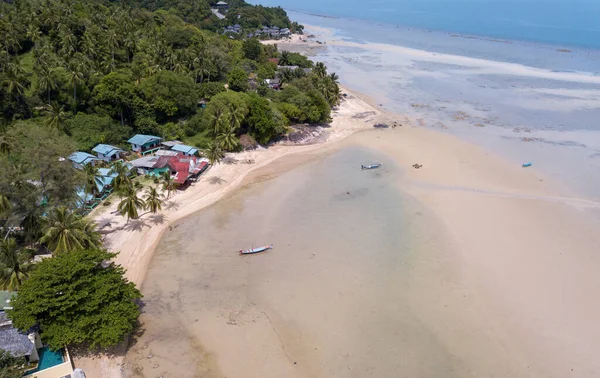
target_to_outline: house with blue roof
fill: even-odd
[[[198,153],[198,149],[195,147],[190,146],[182,144],[176,144],[170,149],[173,151],[179,152],[186,156],[196,156]]]
[[[83,170],[85,165],[90,164],[94,165],[95,163],[98,159],[97,157],[88,153],[78,151],[73,153],[69,156],[69,160],[71,160],[73,164],[74,167],[78,169]]]
[[[128,140],[128,141],[132,146],[132,150],[139,153],[143,155],[154,152],[162,147],[160,147],[161,138],[156,136],[148,135],[138,134]]]
[[[120,148],[111,145],[103,144],[98,144],[92,151],[97,153],[97,157],[102,160],[109,162],[121,159],[124,152],[124,150]]]

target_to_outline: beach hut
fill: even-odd
[[[109,162],[121,159],[124,152],[121,148],[115,147],[111,145],[103,144],[98,144],[92,151],[97,153],[97,157],[102,160]]]
[[[138,134],[128,140],[128,143],[130,143],[133,151],[140,153],[144,155],[154,152],[160,148],[161,138],[156,136],[140,134]]]
[[[226,10],[228,9],[228,5],[227,3],[223,1],[220,1],[216,3],[215,7],[220,10]]]
[[[194,147],[182,144],[177,144],[172,147],[171,150],[174,151],[182,153],[185,156],[196,156],[198,153],[198,149]]]
[[[164,172],[169,171],[168,163],[171,156],[158,155],[156,156],[145,156],[141,158],[130,161],[130,164],[137,170],[138,174],[144,175],[159,176],[163,174]]]
[[[69,160],[72,162],[74,167],[78,169],[83,170],[85,165],[90,164],[94,165],[96,161],[100,160],[95,156],[85,152],[82,152],[78,151],[73,153],[69,156]]]

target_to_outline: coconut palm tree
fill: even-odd
[[[146,191],[144,198],[145,203],[145,207],[152,213],[156,213],[162,209],[163,200],[162,199],[162,194],[158,192],[155,187],[149,187]]]
[[[218,164],[223,159],[224,155],[224,153],[218,143],[209,142],[207,149],[204,150],[204,154],[209,161],[211,165]]]
[[[129,175],[130,173],[130,168],[121,161],[118,161],[112,164],[111,173],[115,173],[118,175],[114,179],[114,187],[118,190],[125,188],[132,185],[131,179]]]
[[[209,115],[209,126],[211,133],[215,139],[220,133],[222,126],[226,120],[226,113],[224,108],[220,106],[216,106],[212,108],[211,107],[211,111]]]
[[[104,185],[103,178],[99,175],[98,168],[93,165],[92,163],[84,165],[84,171],[86,180],[85,187],[85,192],[94,196],[99,193],[98,187],[102,188]]]
[[[57,84],[50,70],[46,67],[45,67],[38,71],[37,75],[38,79],[38,85],[41,92],[46,92],[48,99],[48,105],[51,101],[50,97],[51,91],[57,89]]]
[[[69,130],[66,124],[67,115],[64,111],[64,107],[60,105],[56,102],[51,103],[53,104],[49,104],[44,107],[44,112],[46,113],[47,117],[45,122],[50,128],[58,130],[68,135],[69,134]]]
[[[131,185],[123,189],[124,197],[119,204],[117,209],[121,215],[127,217],[127,222],[131,219],[136,219],[139,217],[138,213],[138,209],[144,209],[144,204],[143,200],[138,197],[137,194],[139,190],[135,185]]]
[[[170,193],[176,189],[176,184],[169,171],[165,171],[167,172],[164,172],[162,178],[162,182],[163,190],[168,192],[167,193],[167,199],[170,198]]]
[[[6,212],[11,208],[11,204],[9,200],[5,195],[1,194],[0,195],[0,215]]]
[[[282,51],[281,54],[279,61],[279,65],[283,66],[287,66],[290,65],[290,53],[287,51]]]
[[[320,78],[325,78],[323,77],[327,76],[327,69],[323,62],[317,62],[314,69],[314,73]]]
[[[14,238],[5,239],[0,241],[0,287],[4,290],[18,290],[24,280],[28,278],[28,273],[32,271],[34,265],[28,262],[28,260],[25,252],[20,250]]]
[[[219,147],[227,151],[233,151],[237,149],[240,145],[239,140],[236,135],[236,129],[232,125],[228,125],[228,126],[224,128],[217,138],[217,140]]]
[[[79,215],[63,206],[52,209],[50,213],[43,218],[43,235],[39,242],[46,244],[53,253],[62,253],[81,248],[92,248],[97,247],[100,239],[94,225],[88,225],[89,221],[84,219]]]
[[[339,84],[339,76],[335,73],[331,73],[329,76],[329,77],[335,84]]]
[[[84,81],[84,77],[83,70],[83,66],[80,62],[79,64],[70,64],[67,74],[68,84],[73,87],[74,101],[74,107],[76,112],[77,106],[77,86]]]

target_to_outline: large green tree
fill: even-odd
[[[161,71],[141,83],[140,90],[144,98],[152,107],[156,113],[157,118],[161,120],[166,120],[173,117],[180,117],[192,115],[196,112],[198,105],[198,97],[194,83],[190,77],[170,71]]]
[[[35,325],[39,325],[42,331],[42,340],[54,350],[66,346],[88,344],[92,347],[110,347],[117,344],[135,328],[139,314],[139,308],[136,302],[142,296],[133,283],[127,281],[122,267],[110,261],[117,255],[97,249],[86,249],[72,251],[38,263],[36,268],[20,288],[19,294],[12,303],[13,309],[7,312],[17,329],[26,330]]]
[[[18,290],[22,284],[28,277],[34,266],[29,261],[30,254],[20,248],[14,238],[5,238],[0,241],[0,287],[4,290]]]

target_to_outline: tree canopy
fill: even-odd
[[[40,325],[44,341],[54,350],[70,345],[88,344],[94,347],[111,347],[122,341],[124,336],[131,332],[136,324],[139,313],[139,308],[135,301],[142,297],[135,285],[124,278],[124,271],[122,267],[110,262],[117,254],[95,249],[89,250],[78,250],[58,255],[54,258],[42,260],[30,275],[29,279],[23,283],[15,300],[11,302],[13,309],[8,311],[8,315],[16,327],[22,330],[26,330],[35,325]]]

